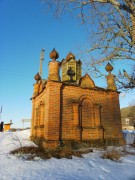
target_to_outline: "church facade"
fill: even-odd
[[[80,60],[76,60],[74,54],[70,53],[67,56],[67,57],[60,62],[55,60],[60,56],[54,48],[50,54],[50,58],[52,59],[49,63],[49,71],[47,80],[42,79],[39,73],[35,76],[36,83],[34,85],[34,90],[32,98],[32,111],[31,134],[31,139],[39,141],[41,140],[43,146],[46,147],[52,148],[59,146],[61,143],[66,142],[74,141],[75,142],[82,142],[87,141],[91,142],[101,140],[99,141],[116,140],[120,145],[123,141],[122,131],[120,110],[119,101],[119,92],[117,92],[114,80],[114,76],[111,72],[113,68],[109,63],[106,67],[108,74],[106,77],[107,81],[107,89],[101,88],[96,86],[94,82],[88,74],[82,75],[81,68],[82,64]],[[60,67],[62,70],[62,77],[60,77],[59,72]]]

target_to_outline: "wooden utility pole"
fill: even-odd
[[[43,48],[42,47],[40,58],[40,62],[39,73],[42,78],[42,65],[44,58],[44,53],[45,49]]]

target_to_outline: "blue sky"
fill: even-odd
[[[22,127],[21,119],[31,119],[31,103],[30,99],[33,93],[34,75],[39,71],[39,66],[40,52],[42,48],[45,48],[45,59],[43,63],[43,77],[47,79],[48,73],[48,62],[50,61],[49,54],[54,47],[58,50],[60,56],[58,60],[61,61],[71,50],[76,56],[76,58],[80,58],[76,55],[77,53],[77,47],[80,43],[81,45],[87,41],[87,34],[84,27],[74,18],[73,18],[67,14],[59,19],[55,18],[53,12],[46,9],[40,0],[0,0],[0,26],[1,24],[0,33],[0,84],[0,106],[4,105],[3,106],[3,110],[1,116],[1,121],[8,122],[12,119],[14,123],[12,127]],[[120,101],[121,107],[125,107],[129,105],[133,100],[135,94],[134,90],[125,96],[121,96]],[[101,81],[96,80],[98,86],[105,87],[105,80]]]

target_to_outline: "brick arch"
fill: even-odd
[[[44,110],[45,104],[43,100],[40,100],[36,106],[35,109],[36,110],[35,113],[35,125],[38,126],[42,125],[43,124],[44,116]]]
[[[94,100],[91,96],[86,96],[84,95],[79,98],[79,118],[80,134],[80,140],[85,140],[96,139],[100,138],[98,127],[100,126],[99,114],[99,110]]]
[[[35,131],[34,129],[35,133],[34,131],[36,137],[42,137],[44,136],[44,132],[43,127],[44,129],[44,124],[45,110],[44,112],[45,107],[45,103],[43,99],[42,99],[38,101],[35,107],[35,114],[33,119],[34,123],[34,127]]]
[[[41,127],[44,123],[44,118],[45,110],[44,112],[45,106],[44,100],[43,102],[41,99],[39,106],[39,124]]]
[[[79,105],[81,105],[83,100],[86,99],[88,99],[94,106],[95,104],[95,100],[89,95],[83,95],[79,98],[78,102],[79,100]]]

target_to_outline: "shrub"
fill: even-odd
[[[45,149],[39,146],[40,147],[35,147],[31,146],[29,147],[22,147],[12,151],[10,153],[23,158],[25,154],[25,159],[30,160],[34,160],[35,157],[39,157],[43,159],[50,159],[52,157],[59,158],[57,159],[64,158],[72,159],[72,155],[79,157],[83,157],[81,156],[82,152],[77,151],[73,151],[72,149],[65,146],[64,147],[60,147],[55,149]]]
[[[113,150],[105,152],[104,154],[103,152],[102,158],[105,159],[109,159],[113,161],[118,161],[119,160],[121,156],[120,152],[113,149]]]

